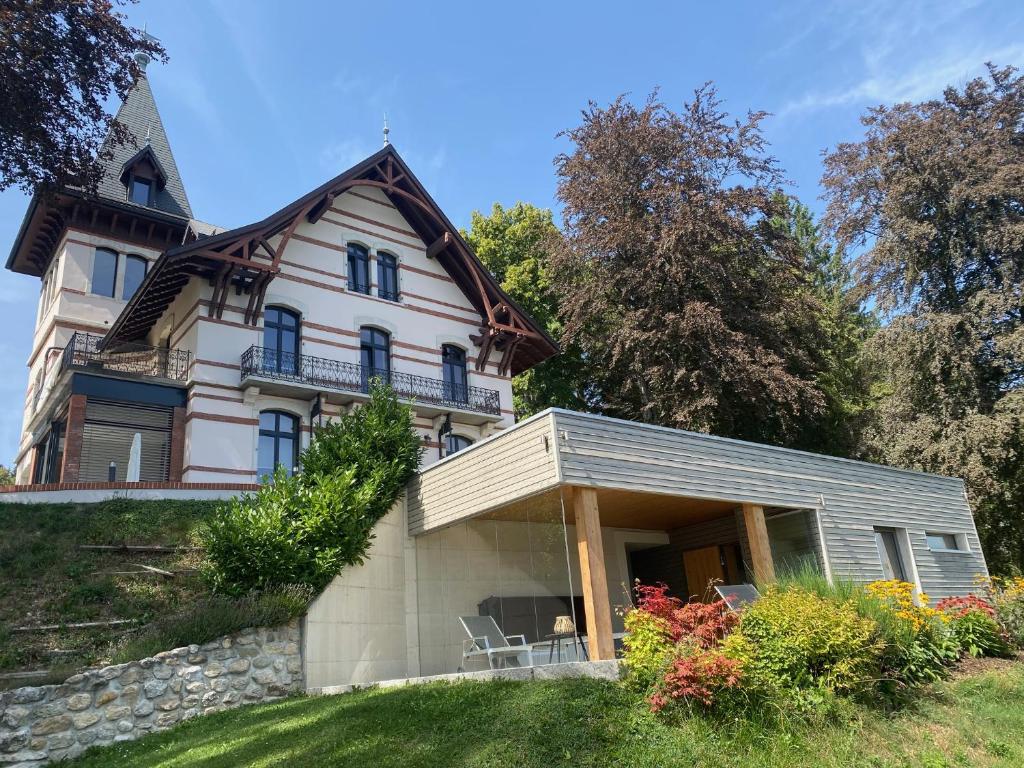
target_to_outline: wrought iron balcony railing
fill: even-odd
[[[186,350],[160,348],[137,344],[120,345],[116,350],[98,350],[98,344],[102,337],[98,335],[76,332],[63,352],[61,369],[75,368],[144,377],[154,377],[182,381],[187,380],[192,353]]]
[[[244,352],[241,359],[241,376],[243,380],[248,376],[299,383],[321,388],[363,393],[369,392],[369,381],[379,377],[388,382],[399,397],[446,408],[468,410],[500,416],[500,400],[498,391],[483,388],[458,384],[400,372],[371,368],[356,364],[254,346]]]

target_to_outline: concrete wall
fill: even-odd
[[[347,568],[314,603],[306,617],[305,654],[307,685],[313,688],[363,684],[384,679],[455,672],[461,662],[461,644],[465,636],[457,616],[478,614],[478,603],[491,596],[505,597],[581,595],[575,527],[567,526],[568,540],[563,536],[561,522],[548,510],[533,512],[530,522],[477,519],[413,538],[408,536],[405,506],[401,503],[375,527],[375,539],[364,565]],[[607,528],[602,530],[609,590],[613,606],[624,608],[628,605],[628,547],[666,544],[669,536],[663,532]],[[616,631],[621,631],[621,616],[614,616]],[[566,566],[566,543],[570,562]]]

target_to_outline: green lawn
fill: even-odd
[[[589,680],[524,683],[468,683],[361,692],[325,698],[299,698],[212,715],[132,743],[92,751],[72,764],[76,768],[157,768],[233,768],[245,766],[506,766],[518,768],[561,766],[726,766],[791,768],[796,766],[873,767],[1019,766],[1024,764],[1024,665],[1004,665],[937,688],[913,710],[894,716],[859,710],[843,723],[782,730],[688,718],[672,727],[652,716],[617,685]]]

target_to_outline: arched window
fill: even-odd
[[[300,354],[300,340],[301,322],[298,314],[282,307],[268,306],[264,312],[263,371],[295,374],[299,372]]]
[[[398,301],[399,296],[398,289],[398,274],[396,257],[388,253],[378,252],[377,261],[378,297],[391,301]]]
[[[368,389],[369,380],[376,377],[382,378],[386,381],[390,381],[390,338],[387,332],[373,327],[365,326],[360,328],[361,346],[361,366],[364,392]]]
[[[279,464],[284,467],[290,477],[297,469],[299,438],[299,418],[289,413],[280,411],[269,410],[260,412],[259,421],[258,463],[257,474],[259,480],[272,475]]]
[[[117,269],[118,254],[110,249],[102,248],[95,248],[91,285],[91,293],[114,298]]]
[[[141,284],[146,274],[148,262],[145,258],[135,255],[128,255],[125,259],[125,263],[122,290],[122,298],[126,300],[130,300]]]
[[[468,393],[466,367],[466,351],[459,347],[447,344],[442,346],[442,368],[444,387],[444,400],[460,403],[465,403],[468,399]]]
[[[449,456],[472,445],[473,441],[465,436],[449,433],[446,439],[446,456]]]
[[[348,290],[365,294],[370,294],[369,256],[366,248],[356,243],[350,243],[347,248],[348,264]]]

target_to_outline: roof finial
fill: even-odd
[[[145,137],[145,144],[148,145],[151,143],[151,122],[147,124],[147,129]]]
[[[390,144],[389,137],[390,130],[387,117],[386,112],[384,114],[383,133],[384,139],[383,143],[385,147]]]
[[[140,68],[144,72],[151,58],[148,54],[142,51],[138,51],[134,55],[135,60],[138,64]],[[148,42],[158,42],[158,39],[146,31],[148,24],[144,25],[143,38]]]

